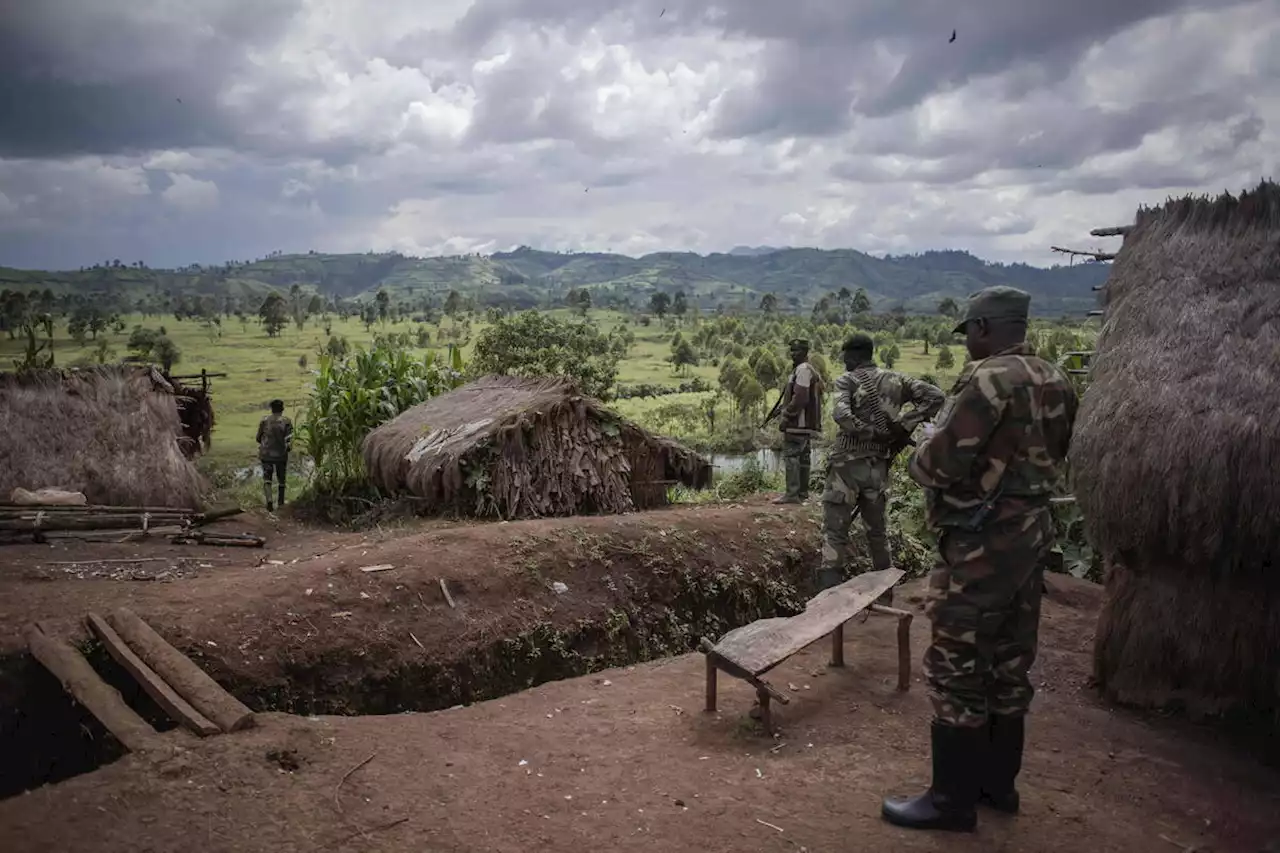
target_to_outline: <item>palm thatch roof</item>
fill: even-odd
[[[85,493],[90,504],[198,508],[205,483],[182,449],[183,431],[173,387],[152,368],[113,365],[68,371],[49,369],[0,374],[0,493],[0,501],[6,501],[14,489],[56,488]]]
[[[667,486],[678,483],[700,489],[710,484],[711,466],[707,459],[675,442],[651,434],[581,394],[573,383],[563,379],[537,379],[488,375],[409,410],[368,434],[362,447],[365,465],[375,485],[388,494],[408,494],[423,499],[432,511],[509,518],[624,512],[666,504]]]
[[[1280,416],[1280,186],[1267,182],[1237,197],[1185,198],[1139,212],[1116,259],[1104,293],[1104,318],[1090,385],[1083,400],[1071,454],[1075,493],[1086,518],[1088,535],[1108,565],[1107,598],[1095,643],[1095,675],[1106,693],[1116,700],[1145,705],[1181,704],[1196,711],[1215,712],[1239,705],[1280,710]]]

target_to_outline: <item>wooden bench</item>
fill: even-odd
[[[905,574],[900,569],[889,569],[861,574],[835,587],[822,591],[808,602],[804,611],[794,616],[763,619],[731,631],[714,644],[705,638],[701,638],[700,649],[706,657],[706,710],[713,713],[717,708],[717,670],[748,682],[756,689],[762,722],[768,731],[773,731],[770,709],[771,698],[788,705],[789,697],[760,677],[804,648],[828,635],[832,638],[831,667],[844,667],[844,626],[847,621],[863,611],[898,618],[898,691],[909,690],[911,676],[910,629],[912,613],[874,603]]]

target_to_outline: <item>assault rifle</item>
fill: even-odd
[[[766,426],[780,414],[785,396],[785,392],[780,394],[778,399],[761,424],[759,429],[763,430]]]

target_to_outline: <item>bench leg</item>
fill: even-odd
[[[717,710],[717,666],[709,655],[705,660],[706,671],[705,680],[706,697],[705,698],[705,711],[710,713]]]
[[[897,690],[902,691],[909,691],[911,675],[910,629],[914,615],[909,612],[881,605],[872,605],[870,610],[878,614],[894,616],[898,619],[897,631],[899,680]]]
[[[757,690],[757,699],[760,712],[760,721],[764,728],[766,733],[772,735],[774,731],[771,707],[771,697],[769,693],[762,690]]]
[[[831,634],[832,643],[830,667],[844,667],[844,625],[843,623],[834,628]]]

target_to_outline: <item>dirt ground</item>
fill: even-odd
[[[927,781],[929,704],[918,678],[907,694],[897,693],[894,623],[878,618],[846,630],[846,669],[828,670],[824,643],[780,666],[769,678],[795,698],[777,711],[782,736],[772,740],[755,730],[747,715],[754,694],[746,685],[721,675],[719,714],[703,714],[703,657],[688,655],[549,684],[486,702],[434,713],[360,717],[261,715],[259,729],[197,741],[175,735],[171,754],[127,757],[96,772],[0,801],[0,850],[17,852],[332,851],[733,851],[955,850],[992,851],[1280,851],[1280,775],[1209,729],[1103,707],[1086,684],[1100,588],[1056,575],[1045,608],[1035,704],[1023,777],[1024,813],[1016,819],[984,813],[977,836],[958,837],[901,832],[879,821],[880,796],[912,793]],[[128,604],[186,649],[205,648],[203,664],[222,679],[268,678],[310,645],[357,642],[370,669],[425,653],[408,634],[436,653],[450,640],[484,637],[517,617],[566,619],[600,606],[599,554],[606,548],[618,573],[666,569],[683,552],[715,566],[781,572],[787,559],[811,560],[816,535],[807,512],[749,506],[675,510],[622,517],[467,527],[437,526],[365,536],[280,527],[266,553],[162,546],[6,548],[0,575],[0,650],[16,652],[21,625],[35,617],[72,632],[85,611]],[[128,572],[182,572],[160,580],[119,580],[95,575]],[[923,588],[917,583],[899,591],[899,603],[919,611]],[[913,627],[913,657],[918,660],[928,633],[922,615]],[[87,562],[139,556],[167,558],[140,564]],[[447,577],[456,607],[444,603],[438,578]],[[496,559],[511,570],[486,579]],[[369,574],[358,568],[379,564],[396,568]],[[553,580],[568,585],[566,594],[547,590]],[[250,518],[227,529],[266,523]]]
[[[256,730],[185,744],[159,763],[133,755],[95,773],[0,802],[0,849],[22,853],[218,851],[604,851],[819,851],[874,850],[1037,851],[1259,851],[1280,849],[1280,778],[1203,730],[1102,708],[1086,688],[1090,630],[1100,591],[1083,583],[1060,580],[1046,605],[1036,704],[1022,781],[1024,813],[1016,819],[984,813],[976,837],[905,833],[879,821],[879,797],[912,791],[926,781],[928,702],[918,681],[906,695],[894,691],[894,624],[876,619],[847,631],[846,670],[829,670],[821,643],[776,670],[774,682],[794,689],[794,702],[778,712],[783,734],[775,741],[752,731],[746,716],[753,693],[743,684],[721,677],[720,714],[702,713],[702,659],[691,655],[547,685],[497,700],[432,714],[314,718],[267,715]],[[916,620],[915,649],[921,649],[927,626]],[[903,598],[921,594],[918,583]]]

